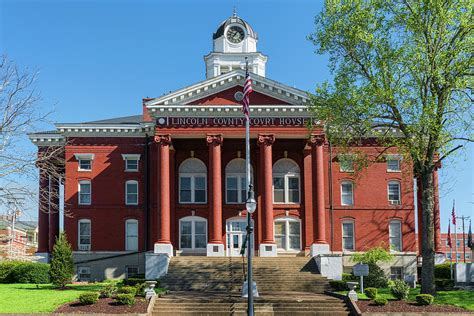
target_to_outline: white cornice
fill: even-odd
[[[200,82],[149,101],[144,104],[148,107],[156,105],[171,105],[188,103],[233,87],[238,85],[242,86],[245,78],[245,72],[242,70],[235,70]],[[308,101],[309,97],[307,92],[294,88],[288,86],[267,78],[255,74],[251,74],[253,85],[252,87],[254,91],[261,93],[294,105],[302,105]]]

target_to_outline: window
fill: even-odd
[[[139,166],[140,154],[122,154],[123,159],[125,162],[125,171],[130,172],[138,171],[139,170]]]
[[[402,239],[401,226],[401,222],[397,220],[395,221],[390,221],[389,226],[389,235],[390,249],[393,251],[402,251]]]
[[[248,186],[246,183],[246,175],[245,160],[240,158],[236,158],[229,162],[225,168],[226,180],[226,203],[230,204],[245,203],[247,199],[247,194]],[[253,171],[251,168],[251,176],[253,176]]]
[[[180,230],[180,249],[195,250],[205,250],[207,246],[207,222],[205,218],[195,216],[183,217],[179,222]]]
[[[75,154],[75,157],[78,162],[78,171],[91,171],[92,160],[94,159],[94,154]]]
[[[134,180],[128,180],[130,181],[126,181],[126,205],[138,205],[138,182]]]
[[[459,247],[460,247],[461,243],[461,241],[459,240],[456,241],[456,246]]]
[[[301,250],[300,237],[300,221],[295,218],[286,217],[288,218],[280,218],[275,220],[274,225],[274,236],[278,249],[283,250]]]
[[[79,180],[78,196],[79,200],[78,201],[80,205],[90,205],[91,203],[91,182],[88,180],[81,180],[80,182]]]
[[[392,156],[390,155],[386,157],[387,167],[387,171],[390,172],[400,172],[400,164],[401,160],[400,157],[396,156]]]
[[[135,277],[139,274],[139,270],[138,266],[126,266],[125,269],[126,274],[126,278],[131,278]]]
[[[341,154],[343,155],[338,155],[339,162],[340,168],[340,172],[354,172],[354,161],[351,156],[352,155],[347,155]]]
[[[456,256],[458,260],[461,260],[461,255],[459,252]]]
[[[138,221],[134,219],[130,219],[125,221],[125,233],[126,237],[125,248],[126,251],[137,251],[138,249]]]
[[[294,161],[290,159],[285,158],[279,160],[274,164],[273,169],[273,199],[274,203],[300,203],[300,170],[298,165]]]
[[[78,281],[90,281],[91,277],[91,272],[90,267],[78,266],[77,269]]]
[[[341,205],[350,206],[354,204],[353,197],[353,183],[350,181],[343,181],[341,184]]]
[[[400,194],[400,182],[396,181],[390,181],[388,184],[388,199],[390,204],[392,204],[397,205],[401,203]]]
[[[466,259],[470,259],[470,254],[468,253],[466,253],[465,256]]]
[[[401,279],[403,278],[403,267],[391,267],[390,270],[390,277],[392,280]]]
[[[451,253],[447,253],[446,255],[447,259],[451,259]]]
[[[179,168],[179,203],[200,203],[202,204],[207,202],[207,169],[205,165],[201,160],[194,158],[190,158],[182,162]]]
[[[84,220],[79,220],[78,225],[78,245],[79,251],[90,251],[91,247],[91,221],[87,219],[82,219]]]
[[[347,251],[351,251],[355,250],[354,233],[354,222],[352,221],[346,221],[342,223],[342,246],[343,250]]]

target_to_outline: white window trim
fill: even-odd
[[[138,220],[134,219],[127,219],[125,222],[125,251],[138,251],[139,245],[139,231]],[[137,237],[136,235],[137,243],[137,248],[135,249],[129,249],[127,240],[128,242],[128,223],[135,223],[137,227]]]
[[[206,246],[207,248],[208,236],[208,223],[207,219],[199,216],[189,216],[179,219],[178,231],[179,233],[179,249],[181,250],[196,251],[206,251],[206,248],[196,248],[195,245],[195,222],[205,222],[206,241]],[[182,248],[181,245],[181,222],[182,222],[185,221],[191,222],[191,248]]]
[[[125,171],[128,172],[138,172],[139,170],[139,163],[141,155],[139,154],[122,154],[122,157],[125,163]],[[127,160],[136,160],[137,162],[137,168],[135,169],[128,169],[127,166]]]
[[[274,238],[275,240],[275,223],[278,222],[285,222],[285,247],[287,248],[277,248],[278,251],[283,252],[297,252],[301,251],[302,247],[302,227],[301,220],[297,218],[291,217],[279,217],[281,218],[276,218],[273,223]],[[299,239],[299,249],[296,249],[290,248],[289,227],[289,222],[298,222],[299,224],[299,232],[300,230]]]
[[[356,246],[355,241],[356,243],[355,234],[355,221],[353,220],[346,220],[348,219],[341,221],[341,248],[344,253],[348,253],[355,252],[356,250]],[[353,229],[352,239],[353,249],[345,249],[344,246],[344,236],[343,225],[345,224],[352,224],[352,231]]]
[[[390,252],[394,252],[396,253],[403,252],[403,239],[402,224],[401,220],[395,219],[393,219],[389,221],[389,240]],[[391,225],[392,223],[396,223],[399,225],[400,239],[400,250],[396,250],[392,249],[390,241],[391,231]]]
[[[89,219],[82,219],[78,221],[78,242],[77,240],[78,246],[78,250],[81,251],[89,251],[91,250],[92,238],[92,229],[91,220]],[[90,243],[88,244],[81,244],[81,234],[80,227],[81,223],[88,223],[90,227],[90,232],[89,237]],[[88,248],[87,250],[81,249],[81,246],[88,246]]]
[[[300,170],[299,166],[295,160],[288,158],[282,158],[275,162],[272,167],[272,198],[273,204],[285,204],[296,205],[301,204],[301,185]],[[274,185],[273,186],[274,178],[284,178],[284,202],[275,202]],[[295,165],[298,169],[298,172],[288,172],[284,173],[278,172],[274,172],[275,166],[280,162],[285,160],[289,161]],[[289,202],[289,178],[298,178],[298,202]]]
[[[245,203],[247,199],[246,198],[241,196],[243,188],[242,187],[242,178],[246,179],[246,175],[241,173],[227,173],[225,179],[225,186],[226,204],[243,204]],[[237,188],[236,190],[238,191],[237,196],[237,202],[230,202],[228,199],[228,193],[227,182],[228,178],[237,178]],[[246,192],[249,189],[247,188]]]
[[[400,155],[392,154],[388,154],[390,155],[385,155],[385,159],[386,163],[387,172],[398,173],[402,172],[401,171],[401,166],[402,158],[404,158]],[[398,170],[389,169],[388,162],[390,160],[397,160],[398,162]]]
[[[389,180],[387,184],[387,197],[389,204],[394,205],[401,205],[402,200],[401,193],[401,182],[398,180]],[[398,197],[399,197],[398,201],[394,200],[390,200],[389,184],[390,185],[390,184],[398,183]]]
[[[78,183],[78,204],[81,205],[91,205],[92,203],[92,185],[90,180],[80,180]],[[90,190],[90,194],[89,192],[90,198],[90,199],[89,203],[81,203],[81,184],[89,184]]]
[[[94,154],[82,153],[76,153],[74,155],[78,163],[78,171],[83,171],[88,172],[92,171],[92,163],[94,159],[95,155]],[[91,169],[81,169],[80,164],[80,160],[90,160],[91,162]]]
[[[343,180],[345,181],[341,181],[340,187],[341,203],[342,206],[353,206],[355,204],[354,201],[354,184],[353,182],[348,180]],[[343,192],[342,185],[344,184],[351,184],[351,189],[352,187],[351,194],[352,204],[344,204],[343,199]]]
[[[125,204],[128,205],[138,205],[139,203],[139,185],[138,181],[134,180],[129,180],[125,182]],[[128,184],[136,184],[137,188],[137,202],[135,203],[129,203],[128,200]]]
[[[179,176],[179,190],[178,194],[179,198],[179,203],[182,204],[207,204],[207,175],[203,173],[180,173]],[[204,182],[205,186],[204,188],[205,194],[205,198],[204,202],[195,202],[195,178],[197,177],[204,177]],[[191,189],[190,187],[191,193],[191,201],[181,201],[181,178],[184,178],[182,177],[187,177],[191,178]]]

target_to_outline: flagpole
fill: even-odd
[[[455,215],[455,202],[453,199],[453,221],[455,232],[455,249],[456,263],[458,263],[458,255],[457,238],[457,223]]]
[[[448,239],[450,242],[450,279],[453,279],[453,270],[452,265],[453,261],[452,254],[452,250],[451,235],[450,228],[451,224],[451,220],[449,220],[448,235]]]

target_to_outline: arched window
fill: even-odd
[[[138,249],[138,220],[134,219],[129,219],[125,221],[125,234],[126,238],[125,243],[125,250],[128,251],[137,251]]]
[[[342,181],[341,184],[341,205],[346,206],[350,206],[354,204],[353,187],[353,182],[351,181]]]
[[[225,169],[226,181],[226,203],[230,204],[245,203],[247,199],[247,194],[248,186],[246,182],[246,170],[245,159],[237,158],[232,160],[227,164]],[[253,179],[253,170],[251,166],[251,176]]]
[[[399,220],[391,220],[389,223],[389,239],[390,247],[391,251],[398,251],[398,252],[402,251],[402,230],[401,221]]]
[[[207,246],[207,220],[204,218],[196,216],[190,216],[179,219],[179,229],[180,249],[191,250],[205,250]]]
[[[300,171],[299,167],[296,162],[290,159],[285,158],[277,161],[273,166],[273,197],[274,203],[300,203]]]
[[[80,180],[78,184],[78,203],[81,205],[90,205],[91,203],[91,181],[89,180]]]
[[[127,182],[126,180],[125,191],[125,197],[126,205],[138,205],[138,181],[134,180],[128,180]]]
[[[274,236],[278,249],[283,250],[301,250],[301,224],[299,219],[291,217],[284,217],[275,219],[274,224]]]
[[[401,204],[400,184],[400,182],[395,180],[393,180],[388,182],[388,197],[389,203],[393,205],[397,205]]]
[[[343,251],[354,251],[355,249],[355,236],[354,221],[352,220],[345,220],[343,221],[342,222],[342,247]]]
[[[78,221],[78,247],[79,251],[90,251],[91,247],[91,221],[88,219],[82,219]]]
[[[186,203],[207,203],[207,169],[205,165],[201,160],[194,158],[190,158],[181,163],[179,170],[179,203],[185,204]]]

